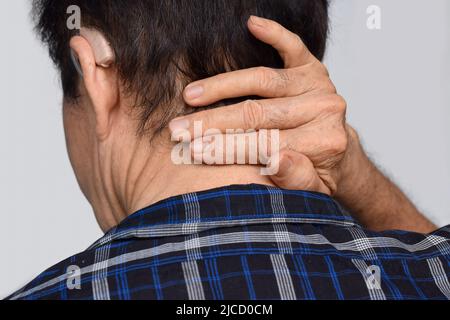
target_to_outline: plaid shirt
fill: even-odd
[[[12,295],[9,299],[181,299],[250,300],[267,299],[273,300],[308,299],[450,299],[450,227],[445,228],[429,235],[398,231],[378,233],[365,230],[332,199],[322,194],[284,190],[257,185],[227,187],[170,198],[133,214],[84,252],[67,259],[46,271],[24,288]]]

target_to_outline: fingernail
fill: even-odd
[[[188,86],[185,91],[185,95],[187,99],[192,100],[196,99],[202,96],[204,92],[204,88],[202,86],[198,85],[193,85],[195,86]]]
[[[261,17],[253,16],[253,14],[250,18],[250,22],[254,25],[262,28],[265,28],[264,19],[260,18]]]
[[[189,120],[182,118],[179,118],[172,120],[169,125],[169,129],[173,132],[183,130],[187,130],[189,127]]]

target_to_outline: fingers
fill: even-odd
[[[313,120],[322,113],[326,111],[338,113],[340,109],[345,110],[345,101],[337,95],[320,95],[308,94],[301,96],[295,97],[288,99],[250,100],[230,106],[195,113],[185,117],[174,119],[169,126],[174,140],[181,140],[175,136],[180,131],[184,131],[188,130],[192,139],[205,135],[205,132],[211,129],[218,130],[223,133],[230,129],[256,130],[263,129],[278,129],[282,130],[296,128]]]
[[[189,105],[199,107],[207,106],[219,101],[227,99],[249,96],[256,96],[268,98],[274,98],[298,96],[318,88],[329,89],[330,93],[335,89],[331,81],[327,75],[313,68],[303,67],[283,70],[259,67],[225,73],[203,80],[190,84],[183,93],[184,99]]]
[[[286,70],[280,70],[261,67],[237,71],[219,75],[195,82],[187,86],[183,94],[185,102],[192,106],[207,106],[221,100],[246,96],[275,97],[284,97],[300,95],[313,89],[315,84],[319,84],[335,90],[329,78],[326,68],[315,58],[297,35],[289,31],[277,23],[269,20],[251,16],[248,23],[248,27],[255,37],[277,49],[285,62]]]
[[[279,161],[278,172],[269,178],[279,187],[290,190],[300,190],[324,193],[324,194],[331,195],[331,191],[329,189],[320,178],[312,162],[303,154],[288,150],[283,150],[278,157]]]
[[[294,130],[281,131],[277,130],[265,130],[227,134],[218,133],[196,139],[190,144],[189,149],[195,164],[218,165],[265,165],[261,172],[262,175],[274,176],[273,179],[279,186],[288,188],[315,191],[333,195],[337,191],[336,178],[330,169],[339,162],[346,147],[346,141],[339,136],[339,130],[334,133],[326,132],[326,139],[320,138],[320,133],[299,128]],[[303,180],[297,180],[301,175]],[[338,137],[333,141],[334,136]]]
[[[191,145],[192,155],[195,162],[193,163],[211,165],[230,165],[234,164],[243,165],[262,165],[266,166],[260,173],[264,175],[269,175],[274,183],[282,188],[293,190],[304,190],[324,193],[330,195],[332,192],[322,180],[312,162],[306,155],[287,149],[280,150],[275,147],[279,142],[279,137],[275,137],[272,132],[254,132],[244,134],[227,136],[221,135],[212,136],[194,141]]]
[[[348,145],[348,141],[345,134],[341,130],[328,128],[325,126],[317,129],[305,128],[300,128],[289,130],[270,130],[248,131],[240,130],[230,131],[224,134],[217,130],[212,130],[210,135],[206,135],[195,139],[190,143],[190,149],[192,152],[192,156],[196,163],[200,164],[217,165],[231,165],[235,164],[242,165],[247,164],[254,165],[261,164],[266,165],[269,159],[280,152],[280,150],[288,149],[302,154],[306,156],[317,166],[321,168],[332,168],[334,163],[340,160]],[[326,170],[322,175],[326,174]]]
[[[299,83],[290,78],[289,71],[285,70],[278,70],[261,67],[242,70],[217,75],[206,80],[196,82],[188,86],[184,92],[184,98],[187,103],[192,106],[207,106],[221,100],[249,96],[272,97],[278,97],[298,95],[297,88]],[[201,92],[201,96],[197,95]]]
[[[293,68],[314,62],[317,60],[310,52],[298,35],[288,30],[276,22],[266,19],[254,16],[251,16],[248,22],[248,28],[255,37],[261,41],[274,47],[279,53],[285,63],[285,68]]]
[[[192,157],[197,164],[218,165],[231,165],[235,164],[240,165],[266,165],[271,157],[279,153],[280,149],[280,140],[285,139],[285,133],[275,130],[259,130],[261,131],[237,132],[233,134],[216,134],[199,138],[191,142],[190,147]]]

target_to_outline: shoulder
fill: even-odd
[[[91,294],[90,285],[83,284],[84,279],[80,276],[95,263],[95,250],[88,250],[72,256],[51,267],[43,272],[33,280],[22,288],[5,299],[6,300],[48,300],[81,299],[88,299]]]
[[[152,257],[140,256],[139,251],[150,249],[152,241],[129,239],[100,245],[96,245],[81,253],[72,256],[46,270],[23,288],[6,298],[6,300],[108,300],[116,295],[121,298],[123,292],[128,292],[138,281],[144,281],[151,284],[152,280],[148,272],[147,263]],[[124,280],[125,284],[121,281],[125,278],[132,278],[132,280]],[[134,262],[137,266],[129,266]]]

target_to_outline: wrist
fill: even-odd
[[[356,130],[347,124],[348,140],[348,146],[347,151],[341,163],[338,190],[335,196],[336,199],[345,205],[350,203],[350,201],[354,207],[356,199],[363,200],[361,197],[363,189],[367,194],[366,189],[371,186],[367,182],[372,180],[377,171],[365,153]]]
[[[354,129],[348,126],[349,140],[348,150],[341,164],[341,176],[338,185],[338,191],[335,196],[336,200],[340,202],[362,225],[372,230],[380,231],[397,229],[425,233],[435,230],[436,226],[422,215],[413,204],[396,185],[383,175],[367,156]]]

